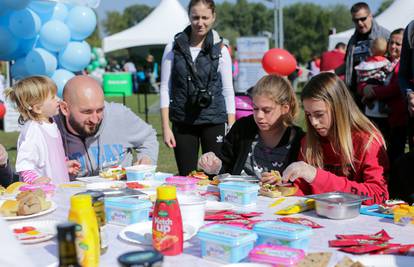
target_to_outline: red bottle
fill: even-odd
[[[176,196],[176,187],[166,185],[157,187],[157,200],[154,208],[152,228],[153,244],[154,249],[165,255],[171,256],[181,254],[183,251],[183,227],[180,209]]]

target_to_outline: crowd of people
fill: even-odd
[[[408,129],[414,129],[411,117],[414,113],[414,66],[413,48],[414,22],[405,29],[396,29],[390,33],[375,22],[368,5],[362,2],[352,5],[351,13],[356,30],[345,48],[345,44],[338,44],[334,50],[322,56],[321,73],[313,75],[303,88],[300,99],[305,115],[306,131],[295,124],[299,108],[297,96],[288,79],[277,75],[266,75],[252,88],[253,114],[236,121],[231,58],[218,33],[212,29],[216,18],[214,0],[191,0],[188,9],[190,25],[175,36],[174,41],[166,46],[161,65],[160,105],[164,143],[174,151],[179,175],[185,175],[198,168],[210,175],[226,173],[256,176],[263,183],[279,183],[272,171],[279,171],[282,176],[282,183],[291,183],[298,188],[297,195],[304,195],[335,191],[341,191],[371,197],[364,204],[382,203],[391,196],[413,201],[413,186],[408,173],[400,170],[411,168],[413,155],[404,153],[407,136],[412,147],[412,134],[407,135]],[[61,102],[56,97],[56,86],[47,78],[34,76],[22,80],[6,91],[6,96],[15,103],[21,115],[19,120],[23,127],[18,142],[18,151],[15,169],[21,180],[29,183],[68,182],[73,177],[95,175],[110,162],[116,162],[125,166],[157,163],[159,146],[154,129],[123,105],[105,102],[100,84],[90,77],[80,75],[69,80],[64,89]],[[0,145],[0,177],[13,177],[4,147]],[[138,155],[133,163],[133,151]],[[1,179],[3,185],[11,180]]]

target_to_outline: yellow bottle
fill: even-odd
[[[92,206],[92,200],[90,195],[75,195],[71,197],[71,207],[69,213],[68,220],[77,224],[76,231],[76,238],[77,252],[80,265],[84,267],[97,267],[99,264],[100,249],[98,225],[96,216]]]

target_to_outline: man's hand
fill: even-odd
[[[363,97],[367,99],[370,99],[375,98],[375,92],[373,88],[375,86],[371,85],[366,85],[363,89],[362,94],[363,92]]]
[[[0,166],[5,166],[7,163],[8,158],[8,154],[4,146],[0,144]]]
[[[153,164],[151,158],[147,157],[149,156],[143,155],[142,154],[141,158],[140,158],[136,161],[134,165],[151,165]]]

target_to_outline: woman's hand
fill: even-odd
[[[222,161],[213,153],[215,152],[207,152],[200,157],[198,161],[198,168],[201,169],[208,174],[218,174],[222,166]]]
[[[170,127],[165,127],[163,130],[163,135],[164,143],[170,148],[174,148],[176,145],[176,143],[174,135]]]
[[[66,162],[69,174],[72,175],[77,175],[79,173],[81,166],[81,164],[76,160],[67,160]]]
[[[306,181],[306,182],[311,183],[313,182],[316,176],[317,169],[314,167],[308,164],[303,161],[298,161],[300,162],[295,162],[290,164],[284,171],[282,177],[282,182],[294,182],[297,178],[301,178]]]

